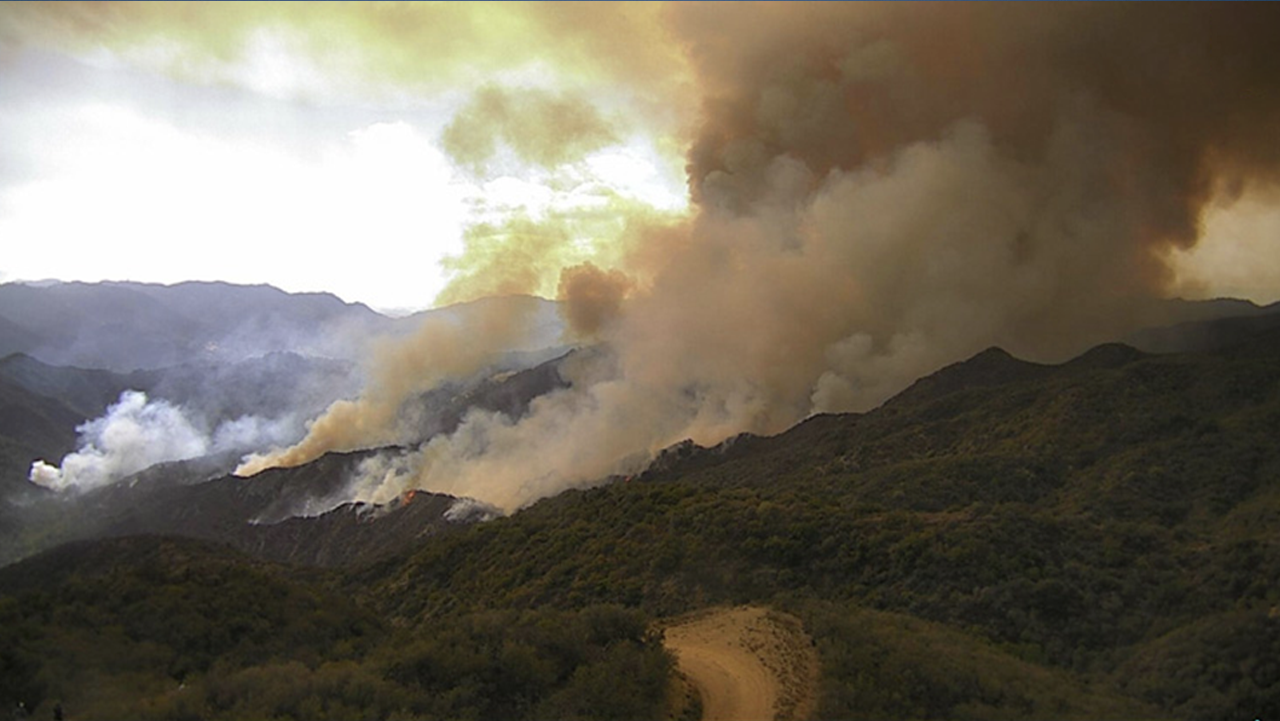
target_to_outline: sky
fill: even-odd
[[[327,291],[386,311],[432,307],[451,276],[441,260],[463,254],[465,236],[513,217],[588,216],[617,195],[671,214],[687,207],[682,159],[672,136],[680,119],[652,108],[654,88],[629,89],[614,82],[613,73],[580,72],[569,50],[548,51],[559,35],[590,34],[593,26],[555,30],[523,8],[348,5],[3,4],[0,16],[0,280],[132,280],[165,283],[193,280],[268,283],[290,291]],[[571,113],[582,107],[599,132],[567,155],[509,127],[541,111]],[[515,290],[553,295],[554,287],[532,286]],[[535,45],[512,50],[514,37]]]
[[[673,219],[691,211],[686,165],[715,100],[704,59],[717,52],[716,23],[701,25],[695,10],[672,11],[660,5],[526,4],[3,3],[0,10],[0,280],[132,280],[165,283],[193,280],[268,283],[290,291],[326,291],[388,311],[410,311],[490,293],[523,292],[555,296],[559,270],[587,260],[606,266],[621,264],[610,246],[637,209]],[[1170,250],[1168,295],[1245,297],[1264,303],[1280,299],[1280,204],[1269,190],[1252,188],[1204,206],[1198,242]],[[485,247],[520,264],[525,247],[545,247],[549,225],[555,225],[557,255],[510,271],[501,258],[481,258]],[[785,21],[768,32],[789,33]]]

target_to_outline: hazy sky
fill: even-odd
[[[169,283],[192,279],[274,284],[290,291],[327,291],[386,310],[429,307],[446,282],[440,259],[461,253],[464,229],[508,217],[588,210],[615,193],[670,211],[686,205],[679,144],[667,137],[675,122],[638,106],[654,100],[615,82],[616,72],[573,69],[572,38],[593,28],[550,28],[523,8],[264,5],[69,5],[4,3],[0,13],[0,281],[125,279]],[[600,141],[571,156],[522,153],[518,132],[490,122],[491,155],[480,161],[444,150],[443,134],[458,115],[470,110],[486,94],[535,93],[534,99],[569,106],[586,98],[608,131]]]
[[[668,14],[658,5],[278,4],[86,4],[4,3],[0,11],[0,281],[127,279],[168,283],[193,279],[272,284],[291,291],[324,290],[386,310],[431,306],[451,276],[460,282],[441,302],[510,289],[555,294],[556,267],[527,278],[475,284],[473,278],[501,276],[506,258],[546,238],[512,236],[523,222],[573,235],[547,263],[563,267],[589,259],[609,266],[610,219],[634,214],[636,204],[675,214],[687,207],[684,165],[694,126],[710,101],[691,78],[690,64],[715,43],[716,23],[699,30],[686,18],[675,37]],[[1176,252],[1174,292],[1192,296],[1235,295],[1266,302],[1280,298],[1280,215],[1274,197],[1250,190],[1243,202],[1206,211],[1201,242],[1189,253]],[[494,247],[494,257],[456,262],[469,232],[475,248]]]

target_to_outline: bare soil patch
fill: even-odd
[[[741,607],[711,609],[673,620],[664,626],[664,643],[676,658],[679,668],[700,695],[704,721],[794,721],[807,718],[813,713],[818,667],[815,649],[798,619],[769,609],[745,606]]]

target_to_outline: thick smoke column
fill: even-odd
[[[668,30],[686,51],[703,98],[700,124],[689,150],[689,186],[697,213],[682,226],[633,223],[608,263],[564,269],[559,287],[573,327],[606,349],[578,358],[567,371],[573,386],[537,399],[523,419],[475,411],[452,436],[433,439],[416,452],[372,459],[352,490],[357,497],[383,501],[414,487],[472,496],[511,509],[561,489],[642,466],[655,450],[685,438],[708,444],[742,431],[775,432],[816,411],[867,410],[933,369],[997,343],[1024,357],[1055,361],[1159,318],[1153,309],[1169,283],[1168,253],[1195,243],[1207,202],[1232,199],[1251,184],[1274,184],[1279,169],[1280,45],[1273,41],[1280,14],[1276,5],[890,5],[785,3],[774,5],[679,5],[668,8]],[[366,442],[396,434],[362,433]]]

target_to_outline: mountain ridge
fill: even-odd
[[[493,298],[427,310],[396,318],[382,315],[362,303],[348,303],[330,293],[290,293],[270,285],[243,285],[221,282],[190,281],[171,285],[129,282],[27,284],[18,282],[0,284],[0,358],[20,351],[49,364],[127,372],[171,366],[199,360],[237,361],[276,350],[360,361],[370,342],[377,337],[399,337],[413,332],[426,317],[443,314],[460,318],[496,305],[529,307],[541,338],[560,334],[555,302],[529,296]]]

